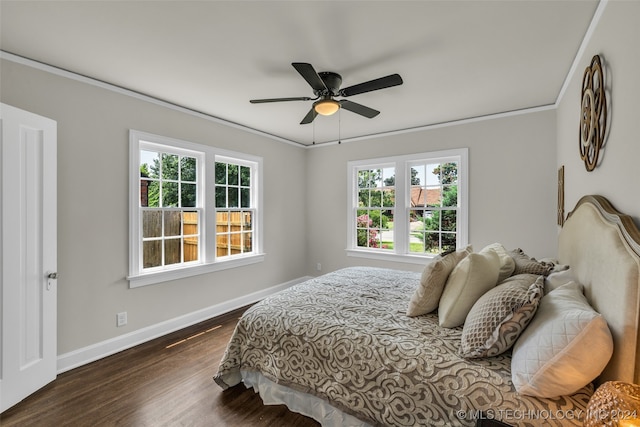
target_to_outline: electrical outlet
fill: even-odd
[[[117,313],[117,327],[121,327],[126,325],[127,323],[127,312],[120,312],[122,313]]]
[[[321,271],[322,268],[321,263],[317,263],[316,267],[317,271]]]

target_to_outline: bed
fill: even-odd
[[[553,269],[535,281],[538,290],[544,285],[530,318],[507,349],[487,357],[461,357],[461,343],[469,334],[466,326],[441,327],[440,309],[418,316],[407,316],[407,306],[420,285],[422,273],[371,267],[350,267],[315,278],[269,297],[247,310],[237,325],[214,379],[224,390],[242,383],[258,391],[265,404],[285,404],[292,410],[316,419],[324,426],[473,426],[481,418],[498,419],[515,426],[558,425],[582,425],[587,403],[596,386],[608,379],[640,383],[639,334],[640,233],[630,217],[619,213],[601,196],[584,196],[566,220],[559,237],[558,258]],[[529,363],[531,348],[541,348],[539,343],[531,341],[553,301],[567,289],[577,289],[581,292],[605,326],[587,336],[608,335],[611,342],[611,353],[597,343],[585,343],[602,361],[594,379],[567,394],[549,397],[530,389],[535,380],[520,378],[521,363]],[[551,364],[551,375],[571,377],[574,367],[578,375],[594,366],[571,366],[575,359]],[[552,276],[571,283],[549,290]]]

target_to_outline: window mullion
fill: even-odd
[[[395,194],[394,227],[394,252],[398,254],[406,254],[409,250],[409,209],[408,209],[410,197],[410,185],[407,184],[410,182],[410,170],[405,162],[397,161],[395,167]]]

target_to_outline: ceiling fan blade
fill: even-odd
[[[282,98],[262,99],[258,99],[250,100],[250,103],[266,103],[274,102],[295,101],[308,101],[313,99],[315,98],[305,97],[290,97],[288,98]]]
[[[301,125],[304,124],[308,124],[312,122],[318,114],[313,107],[310,110],[300,123]]]
[[[340,96],[350,96],[381,89],[395,86],[400,85],[404,82],[403,81],[399,74],[393,74],[391,75],[372,80],[348,87],[340,90]]]
[[[314,90],[319,91],[323,91],[327,89],[324,83],[317,73],[312,65],[307,63],[292,63],[292,65]]]
[[[347,100],[340,100],[341,107],[347,110],[361,115],[368,118],[372,118],[381,113],[378,111],[360,104]]]

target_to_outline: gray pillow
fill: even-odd
[[[555,266],[552,262],[537,261],[535,258],[528,256],[522,249],[518,248],[508,253],[515,260],[515,268],[512,274],[514,275],[523,274],[534,274],[546,276],[552,272]]]
[[[459,355],[466,358],[477,358],[494,356],[502,353],[511,348],[534,316],[544,291],[544,276],[529,274],[520,274],[509,278],[483,295],[473,306],[466,319],[462,334]]]

